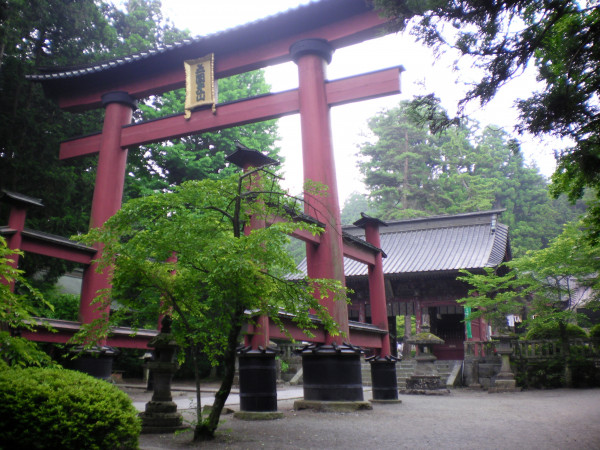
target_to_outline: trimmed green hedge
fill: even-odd
[[[529,340],[548,339],[560,339],[560,332],[558,323],[554,323],[550,324],[547,324],[543,326],[538,326],[530,329],[525,338]],[[566,327],[567,336],[571,339],[580,338],[587,338],[588,336],[585,330],[577,325],[568,323]]]
[[[0,425],[1,447],[7,449],[41,449],[45,448],[62,449],[137,449],[141,425],[137,412],[128,396],[113,385],[82,373],[63,369],[40,368],[0,370]]]

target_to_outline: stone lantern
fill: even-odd
[[[436,357],[432,352],[430,346],[444,343],[444,341],[430,332],[428,327],[424,327],[423,331],[407,339],[406,342],[411,345],[416,345],[419,350],[416,358],[416,366],[414,374],[409,377],[406,381],[406,390],[402,393],[409,394],[444,395],[450,393],[443,383],[435,365]]]
[[[162,321],[161,332],[148,343],[149,347],[154,348],[155,360],[148,363],[153,379],[153,395],[151,401],[146,404],[145,412],[139,414],[142,419],[142,433],[166,433],[189,428],[182,424],[182,416],[177,410],[177,404],[172,401],[171,388],[172,375],[179,369],[176,360],[177,344],[171,333],[171,326],[172,320],[169,316],[165,316]]]
[[[491,337],[499,341],[495,351],[501,356],[501,367],[500,371],[496,377],[494,384],[488,391],[489,393],[500,392],[511,392],[519,390],[516,386],[516,381],[510,366],[510,356],[513,352],[511,342],[512,336],[505,332]]]

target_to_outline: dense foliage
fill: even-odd
[[[557,340],[561,338],[561,331],[559,327],[559,324],[554,322],[530,328],[526,335],[526,339],[536,340],[543,339],[555,339]],[[565,333],[569,339],[584,338],[589,337],[584,329],[572,323],[567,323]]]
[[[516,379],[518,385],[527,388],[539,389],[558,388],[564,387],[567,381],[565,377],[565,365],[569,366],[571,373],[570,386],[577,388],[587,388],[600,386],[600,376],[593,360],[582,355],[578,350],[582,350],[581,346],[572,345],[571,348],[571,355],[567,358],[557,357],[545,360],[530,360],[523,359],[518,361],[516,367]]]
[[[6,240],[0,236],[0,369],[10,366],[16,367],[27,366],[41,366],[54,364],[48,355],[39,349],[36,343],[14,335],[14,331],[18,329],[34,330],[33,317],[39,315],[40,311],[53,311],[53,306],[45,300],[39,292],[29,284],[23,276],[23,271],[14,268],[13,265],[15,256],[22,256],[22,252],[15,252],[7,247]]]
[[[141,429],[141,424],[137,412],[128,396],[115,386],[82,373],[63,369],[30,368],[26,369],[13,369],[0,371],[0,432],[3,448],[106,449],[138,449],[138,439]]]
[[[375,5],[382,9],[382,13],[393,19],[396,29],[409,29],[421,42],[441,52],[452,48],[470,59],[482,75],[464,97],[462,105],[475,99],[484,104],[493,98],[501,87],[517,76],[529,65],[535,66],[542,89],[516,104],[521,112],[519,130],[538,135],[548,135],[567,140],[570,144],[566,150],[557,150],[558,166],[553,178],[553,191],[555,195],[566,192],[572,200],[581,197],[585,187],[593,188],[596,197],[600,197],[600,118],[598,104],[600,85],[600,53],[597,43],[600,39],[600,5],[594,0],[517,1],[513,0],[491,1],[453,0],[443,1],[375,0]],[[453,122],[446,116],[435,115],[435,101],[433,96],[424,96],[419,100],[433,108],[430,117],[433,130]],[[590,210],[588,234],[597,239],[600,234],[600,206],[597,202]]]
[[[531,328],[545,328],[558,326],[560,337],[563,341],[567,339],[567,324],[577,322],[578,315],[577,308],[596,297],[600,291],[600,279],[598,274],[597,265],[600,249],[592,245],[583,237],[584,231],[576,222],[566,226],[562,234],[553,240],[547,248],[529,253],[504,264],[498,272],[490,268],[483,274],[464,271],[465,275],[461,279],[472,286],[468,297],[458,301],[477,310],[473,312],[474,316],[484,316],[500,327],[506,325],[506,315],[515,314],[524,316],[526,325]]]
[[[595,339],[600,339],[600,324],[595,324],[590,330],[589,334],[590,338]]]
[[[418,124],[415,118],[422,111],[411,102],[403,102],[398,107],[385,111],[370,119],[368,124],[374,138],[362,144],[359,151],[359,165],[369,192],[370,208],[376,210],[376,215],[383,219],[398,219],[445,214],[452,214],[499,208],[506,209],[500,220],[510,227],[513,252],[518,255],[526,251],[545,247],[551,238],[559,234],[564,223],[584,210],[567,206],[564,198],[553,201],[549,198],[547,183],[536,167],[527,167],[517,142],[502,130],[490,125],[481,131],[475,122],[448,127],[444,132],[434,134]],[[446,113],[438,107],[439,114]]]

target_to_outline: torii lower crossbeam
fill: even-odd
[[[209,109],[194,112],[190,120],[186,121],[182,114],[123,127],[121,137],[121,147],[123,148],[163,141],[170,139],[253,123],[299,113],[299,105],[298,88],[284,92],[264,95],[230,103],[218,105],[216,115]],[[400,93],[400,80],[399,75],[403,70],[402,65],[387,69],[328,82],[326,86],[327,100],[329,107],[396,94]],[[97,153],[103,136],[99,133],[93,135],[72,139],[62,143],[60,149],[60,160]]]

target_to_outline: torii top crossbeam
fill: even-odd
[[[183,87],[185,80],[183,61],[196,58],[209,53],[215,53],[215,75],[217,79],[285,62],[291,61],[290,46],[296,42],[306,38],[327,40],[334,50],[385,34],[385,20],[367,6],[365,0],[321,0],[234,28],[121,58],[89,66],[65,68],[42,68],[39,74],[30,76],[29,79],[41,82],[48,96],[57,100],[60,107],[70,111],[81,111],[102,106],[102,94],[113,91],[125,91],[134,98],[141,98]]]
[[[47,94],[56,100],[61,108],[71,111],[81,111],[102,106],[106,108],[102,133],[70,140],[61,144],[61,159],[95,153],[99,154],[97,175],[91,214],[91,227],[100,226],[120,208],[122,196],[128,147],[153,142],[276,118],[299,112],[301,120],[304,178],[328,186],[328,196],[312,204],[307,200],[306,212],[327,226],[318,245],[307,245],[307,267],[309,277],[337,279],[344,283],[342,236],[329,111],[331,106],[382,96],[400,93],[399,73],[404,69],[399,67],[331,82],[325,77],[325,65],[330,62],[333,50],[386,34],[385,21],[362,0],[321,0],[236,28],[87,67],[46,69],[28,78],[42,83]],[[185,79],[184,62],[214,53],[215,77],[220,78],[292,60],[298,65],[299,87],[290,91],[247,99],[217,106],[215,115],[210,109],[195,111],[189,120],[185,120],[183,114],[131,125],[132,109],[137,99],[183,87]],[[93,265],[85,270],[82,291],[80,320],[87,323],[99,317],[101,313],[88,306],[98,290],[109,287],[106,274],[96,274]],[[323,302],[344,333],[349,337],[347,305],[327,299]],[[380,287],[379,307],[372,298],[373,324],[387,330],[384,292]],[[341,337],[328,337],[326,343],[341,342]],[[387,339],[383,339],[382,348],[384,353]]]

